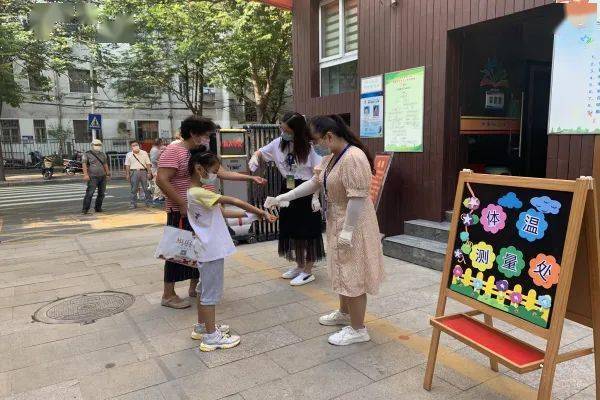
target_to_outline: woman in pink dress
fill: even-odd
[[[313,179],[286,193],[267,201],[267,206],[285,206],[288,202],[298,198],[308,196],[322,188],[326,196],[327,236],[328,265],[332,288],[339,296],[340,302],[339,309],[320,318],[319,322],[324,325],[343,325],[343,329],[329,337],[329,342],[337,346],[369,341],[370,337],[364,324],[367,300],[367,294],[377,294],[384,277],[383,256],[378,223],[374,207],[369,195],[371,179],[373,171],[373,158],[358,137],[348,129],[341,117],[335,116],[317,117],[311,121],[311,134],[314,142],[329,149],[332,154],[323,158],[320,168],[316,170]]]

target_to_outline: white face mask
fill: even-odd
[[[208,173],[208,177],[206,178],[201,178],[201,183],[204,184],[210,184],[214,182],[217,178],[217,174],[215,173]]]
[[[132,148],[133,152],[138,152],[140,149],[139,145],[133,145]]]
[[[93,150],[97,151],[101,151],[102,147],[102,145],[94,145],[92,146]]]

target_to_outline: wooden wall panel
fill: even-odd
[[[390,171],[379,214],[382,231],[388,235],[401,232],[404,220],[418,218],[441,220],[444,210],[452,203],[457,173],[463,165],[465,149],[458,134],[459,97],[458,82],[460,63],[460,41],[455,29],[552,3],[554,0],[399,0],[395,7],[389,1],[371,0],[359,0],[359,53],[358,76],[363,77],[420,66],[426,66],[424,137],[424,153],[411,154],[401,153],[396,154]],[[294,100],[297,111],[310,115],[337,113],[351,113],[351,129],[359,131],[359,91],[322,98],[318,97],[318,0],[296,0],[293,9]],[[549,177],[574,177],[584,174],[591,174],[591,160],[595,157],[590,137],[565,137],[549,136],[547,171]],[[383,151],[383,139],[370,139],[365,141],[371,152]]]

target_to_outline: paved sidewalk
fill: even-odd
[[[76,183],[83,182],[83,178],[81,173],[73,175],[68,175],[63,172],[59,172],[59,168],[55,168],[55,172],[51,180],[46,180],[42,177],[41,170],[9,170],[6,174],[6,181],[0,181],[0,187],[10,187],[35,185],[52,184]],[[125,180],[124,172],[116,171],[111,178],[113,180]]]
[[[142,227],[125,231],[97,232],[47,240],[0,244],[0,399],[226,399],[233,400],[296,399],[369,399],[534,399],[539,373],[518,376],[501,367],[501,373],[492,372],[486,359],[447,336],[443,336],[436,378],[431,393],[421,389],[430,334],[428,319],[435,307],[440,276],[438,272],[386,258],[387,279],[379,296],[369,298],[368,326],[373,339],[370,343],[345,347],[335,347],[328,344],[326,338],[335,328],[319,326],[317,317],[335,307],[336,299],[329,289],[325,267],[316,267],[316,282],[294,289],[278,276],[290,265],[277,257],[275,242],[243,246],[226,262],[226,286],[224,302],[218,306],[218,318],[242,336],[242,345],[232,350],[201,353],[188,335],[196,317],[195,307],[187,310],[173,310],[159,306],[163,277],[161,263],[151,257],[162,230],[157,227]],[[31,321],[31,315],[41,306],[56,299],[86,292],[116,290],[136,295],[135,303],[123,313],[86,325],[47,325]],[[555,399],[595,399],[593,358],[589,356],[559,365],[555,385]],[[568,323],[563,336],[563,345],[568,349],[591,344],[590,329]],[[542,344],[540,340],[515,330],[514,334],[531,343]],[[463,307],[451,302],[449,311],[461,311]],[[177,288],[181,296],[187,292],[184,285]],[[500,327],[511,330],[510,326],[500,323]]]

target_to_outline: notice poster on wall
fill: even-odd
[[[384,117],[385,134],[384,141],[384,150],[391,152],[423,152],[424,87],[425,79],[425,66],[385,74],[384,87],[386,110]]]
[[[484,184],[466,183],[464,190],[465,196],[461,207],[453,250],[452,268],[447,287],[451,290],[541,327],[548,328],[550,324],[557,286],[560,278],[561,266],[573,196],[572,192],[557,191]]]
[[[383,117],[384,113],[383,84],[383,75],[361,78],[360,131],[360,137],[367,138],[377,138],[383,136]]]
[[[565,18],[557,28],[554,34],[554,45],[552,67],[552,77],[548,130],[549,134],[600,134],[600,25],[597,13],[596,4],[585,2],[571,2],[565,5]]]

